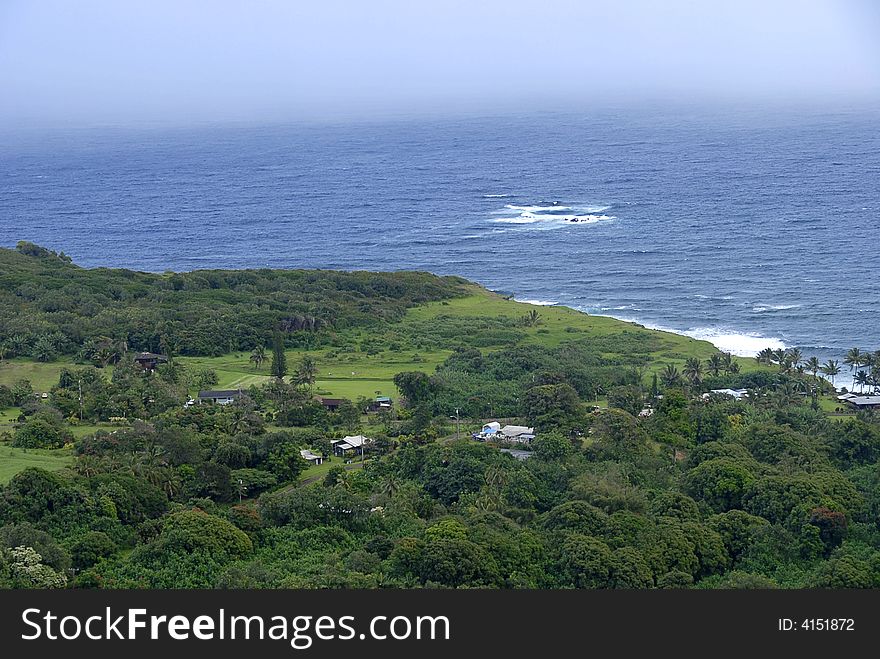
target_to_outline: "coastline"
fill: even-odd
[[[651,330],[669,333],[711,343],[720,351],[730,353],[737,357],[754,358],[762,350],[768,347],[775,350],[799,347],[789,343],[778,337],[766,337],[757,332],[746,332],[716,327],[696,327],[688,329],[677,329],[662,324],[645,321],[630,316],[596,312],[585,306],[571,306],[548,300],[521,298],[512,295],[511,299],[517,302],[539,306],[553,306],[566,307],[593,316],[607,317]],[[804,348],[811,357],[814,353],[822,362],[832,358],[842,362],[843,355],[829,349],[816,349]],[[835,379],[837,389],[845,388],[850,391],[854,384],[852,372],[844,369]]]

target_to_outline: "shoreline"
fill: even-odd
[[[514,295],[510,299],[520,303],[538,306],[552,306],[567,307],[588,315],[612,318],[619,321],[629,323],[646,329],[674,334],[711,343],[720,351],[727,352],[741,358],[754,358],[762,350],[768,347],[774,350],[798,347],[789,344],[779,337],[765,337],[756,332],[742,332],[721,328],[701,327],[685,330],[676,329],[656,323],[646,322],[631,317],[614,315],[609,313],[595,313],[584,307],[567,305],[548,300],[519,298]],[[830,358],[841,362],[842,371],[835,379],[835,386],[838,390],[844,387],[848,390],[852,390],[854,383],[853,375],[842,362],[843,355],[828,349],[808,350],[824,361]],[[805,357],[813,355],[805,353]]]

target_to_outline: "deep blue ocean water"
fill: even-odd
[[[0,131],[0,245],[11,246],[23,238],[67,253],[83,266],[117,266],[156,271],[204,268],[293,267],[384,270],[417,269],[461,275],[524,300],[564,304],[712,340],[721,347],[746,355],[766,346],[802,346],[807,354],[839,358],[847,348],[879,349],[878,242],[880,235],[880,111],[861,109],[801,112],[774,110],[710,111],[630,110],[439,120],[407,120],[345,125],[221,125],[192,128],[144,127]]]

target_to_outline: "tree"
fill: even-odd
[[[668,388],[678,386],[682,383],[682,377],[677,367],[673,364],[666,364],[660,373],[660,379],[664,386]]]
[[[776,355],[773,349],[769,347],[767,347],[758,352],[756,359],[760,365],[761,364],[770,365],[774,363]]]
[[[828,360],[821,368],[823,373],[831,378],[832,386],[834,386],[835,382],[835,376],[839,374],[841,371],[838,361],[834,360]]]
[[[640,387],[629,385],[631,386],[620,386],[610,389],[608,393],[608,407],[621,409],[635,416],[639,414],[643,408],[644,398]]]
[[[723,368],[723,363],[720,353],[713,353],[707,361],[707,371],[714,377],[719,376]]]
[[[310,390],[315,382],[317,377],[318,371],[315,359],[308,355],[303,355],[297,368],[295,379],[296,384],[303,386]]]
[[[249,359],[254,365],[255,370],[260,369],[262,365],[266,360],[266,354],[265,347],[261,345],[257,345],[253,350],[249,358]]]
[[[582,416],[581,403],[577,393],[568,383],[535,386],[527,390],[523,403],[529,422],[541,428],[558,427],[569,427],[579,422]]]
[[[812,374],[813,378],[816,378],[818,373],[821,369],[821,364],[816,356],[812,356],[806,360],[805,366],[806,370]]]
[[[849,365],[851,373],[855,374],[864,363],[864,356],[859,348],[855,347],[849,350],[844,360],[845,364]]]
[[[732,353],[727,352],[722,354],[722,360],[723,366],[725,373],[732,374],[738,373],[740,369],[739,363],[734,360]]]
[[[287,375],[288,371],[283,337],[281,333],[276,333],[274,337],[272,359],[270,369],[270,374],[280,381]]]
[[[687,359],[684,367],[683,374],[693,386],[698,387],[702,384],[703,378],[703,371],[701,359],[694,357],[692,357]]]
[[[685,481],[685,489],[692,497],[704,501],[715,510],[721,512],[740,507],[743,496],[749,486],[755,481],[755,477],[747,465],[734,459],[721,457],[708,460],[700,464],[686,474]]]
[[[394,377],[394,383],[400,392],[406,399],[409,406],[415,407],[422,403],[427,401],[433,393],[434,387],[430,377],[426,373],[419,371],[397,373]]]
[[[801,349],[796,347],[792,347],[786,351],[786,360],[790,367],[796,370],[799,368],[803,360],[803,355]]]

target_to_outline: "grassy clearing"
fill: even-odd
[[[634,337],[650,338],[653,345],[648,373],[657,372],[668,362],[682,367],[686,358],[694,356],[705,359],[717,351],[711,343],[670,333],[647,329],[639,325],[601,316],[591,316],[566,307],[556,306],[540,307],[507,299],[474,285],[469,296],[445,301],[429,303],[409,310],[400,325],[403,334],[425,324],[442,324],[444,317],[463,319],[505,318],[516,320],[537,309],[541,321],[533,327],[520,327],[524,342],[554,347],[568,341],[588,339],[603,343],[611,350],[602,353],[610,358],[617,354],[613,349],[616,338],[623,344]],[[451,350],[428,350],[420,349],[404,343],[398,351],[384,350],[374,355],[359,352],[328,349],[313,351],[291,350],[286,353],[291,372],[305,353],[315,358],[318,367],[317,394],[355,399],[360,396],[397,395],[392,377],[399,372],[419,370],[430,373],[451,354]],[[249,352],[239,351],[219,357],[178,357],[179,361],[191,369],[209,368],[218,374],[218,388],[243,388],[264,383],[269,379],[267,363],[257,371],[249,360]],[[29,379],[36,391],[47,391],[57,383],[62,368],[73,365],[70,361],[41,363],[20,359],[0,361],[0,384],[10,385],[21,379]],[[736,358],[744,372],[763,368],[752,359]],[[368,337],[369,333],[359,330],[350,333],[350,338],[356,343]],[[504,346],[491,344],[483,349],[490,352]]]
[[[18,449],[3,445],[0,448],[0,484],[5,484],[17,473],[29,467],[36,467],[52,471],[56,471],[69,466],[72,462],[72,456],[69,450],[63,449],[56,450]]]
[[[453,300],[429,303],[410,310],[404,323],[418,321],[431,321],[443,316],[460,318],[503,317],[514,319],[521,318],[536,309],[540,316],[540,322],[535,326],[522,328],[526,335],[523,342],[555,347],[568,341],[590,339],[599,341],[636,335],[652,336],[656,341],[656,348],[650,351],[651,363],[648,373],[659,372],[667,362],[681,367],[688,357],[697,357],[704,360],[718,351],[710,342],[671,333],[648,329],[640,325],[602,316],[594,316],[563,306],[539,306],[513,301],[475,286],[471,295]],[[743,372],[763,369],[753,358],[736,358]],[[602,353],[609,357],[619,354],[611,351]]]
[[[58,383],[61,370],[66,367],[72,366],[74,362],[62,360],[46,363],[33,361],[21,358],[0,360],[0,385],[12,386],[16,382],[23,379],[29,380],[34,390],[40,392],[47,392]]]

